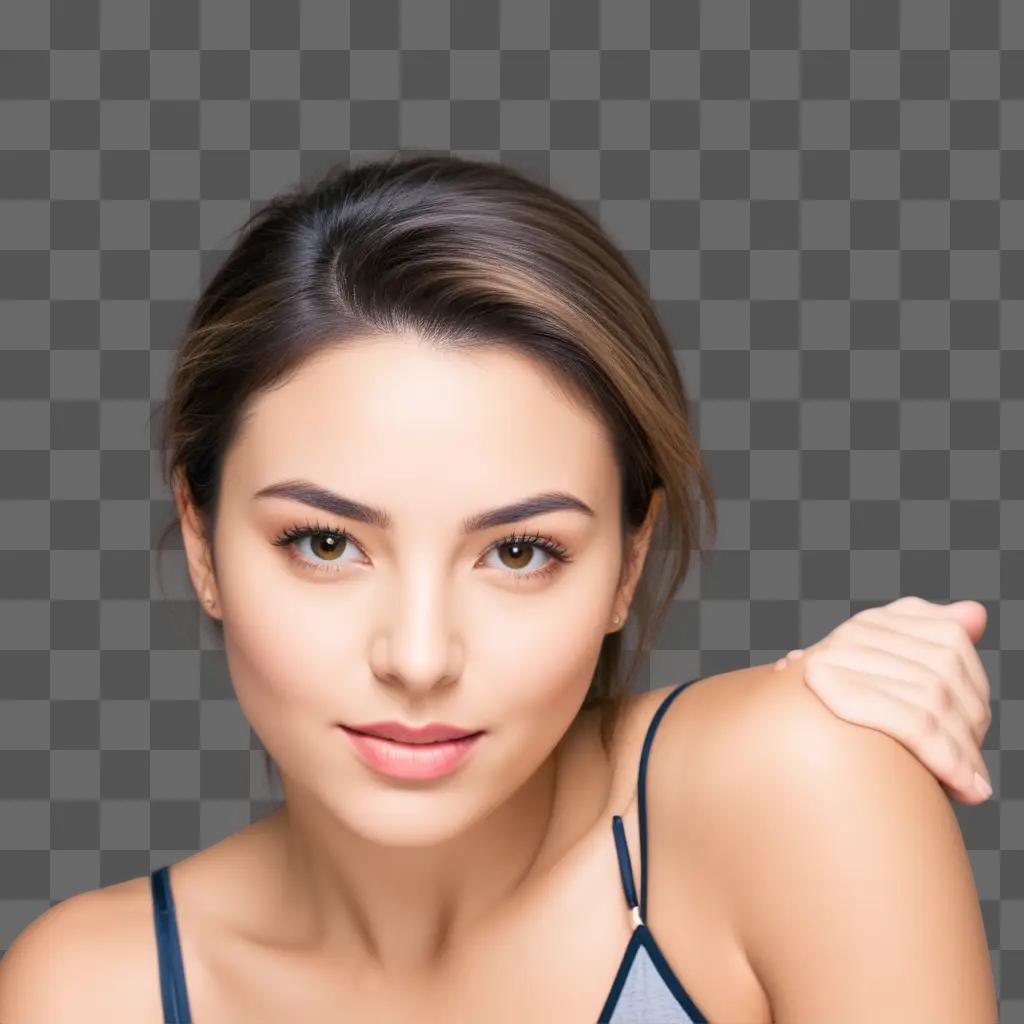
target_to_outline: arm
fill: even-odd
[[[713,845],[715,884],[730,895],[735,927],[779,1024],[844,1024],[869,1020],[883,1024],[995,1024],[998,1013],[987,942],[970,865],[955,815],[937,781],[903,746],[879,731],[850,724],[829,713],[793,671],[783,671],[767,686],[754,687],[712,720],[712,732],[701,745],[702,824]]]

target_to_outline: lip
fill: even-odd
[[[418,727],[406,725],[396,721],[385,721],[346,726],[344,727],[358,732],[405,743],[427,743],[464,738],[482,730],[471,730],[445,723],[435,722]]]
[[[470,753],[485,733],[480,732],[458,738],[432,742],[403,742],[364,733],[345,726],[340,726],[366,764],[381,774],[392,778],[410,780],[425,780],[441,778],[454,772]]]

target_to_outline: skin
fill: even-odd
[[[933,603],[912,595],[855,614],[806,651],[797,649],[775,663],[777,671],[798,660],[802,664],[804,680],[835,714],[853,723],[878,729],[898,739],[936,775],[950,798],[975,805],[992,797],[991,779],[980,748],[991,722],[989,681],[976,648],[987,626],[987,609],[979,601],[965,600],[948,605]]]
[[[627,608],[636,573],[623,589],[616,467],[603,429],[524,358],[508,351],[440,354],[412,336],[392,336],[335,349],[308,361],[287,385],[261,397],[224,462],[221,505],[213,539],[216,573],[187,508],[185,540],[190,574],[199,594],[213,596],[225,624],[226,653],[241,709],[281,769],[287,816],[289,929],[301,940],[387,977],[426,972],[475,925],[498,914],[546,857],[545,846],[555,793],[557,750],[583,703],[603,637]],[[396,783],[365,768],[336,726],[386,719],[437,720],[488,731],[465,772],[440,784]],[[342,521],[283,497],[253,498],[262,487],[298,477],[389,511],[391,530]],[[461,517],[548,490],[569,491],[595,511],[593,517],[565,509],[463,537]],[[514,578],[553,561],[539,550],[527,565],[488,547],[512,533],[537,529],[570,550],[574,561],[535,582]],[[356,544],[329,562],[305,540],[291,550],[305,566],[271,543],[283,530],[312,519],[314,526],[349,529]]]
[[[994,1024],[998,1019],[996,994],[985,930],[970,862],[953,808],[935,777],[901,743],[877,729],[856,727],[833,714],[790,666],[769,682],[752,670],[701,680],[687,689],[664,717],[672,741],[655,747],[650,768],[665,784],[654,787],[650,818],[665,823],[666,848],[652,859],[650,885],[660,898],[649,911],[649,922],[696,1001],[711,1021],[771,1021],[780,1024],[929,1021],[944,1024]],[[729,990],[719,976],[705,985],[706,975],[732,954],[754,973]],[[717,921],[731,922],[736,940],[703,961],[703,950]],[[708,900],[721,901],[721,912],[704,918],[702,909]]]
[[[622,624],[646,555],[656,504],[625,563],[622,558],[616,468],[602,427],[531,363],[513,352],[439,353],[409,334],[368,340],[317,356],[278,389],[259,398],[223,466],[221,505],[212,538],[204,537],[183,493],[177,494],[190,577],[207,610],[223,619],[230,674],[243,712],[280,767],[285,801],[274,813],[173,867],[190,995],[208,1019],[243,1019],[326,1018],[339,1003],[382,1019],[593,1019],[629,936],[607,814],[622,811],[636,874],[640,863],[634,791],[640,741],[663,689],[636,698],[612,764],[597,753],[593,714],[578,716],[604,636]],[[893,739],[835,718],[795,671],[765,667],[706,678],[679,696],[661,725],[648,779],[652,832],[649,925],[699,1005],[715,1020],[838,1020],[837,1005],[859,1020],[880,1006],[850,986],[885,981],[882,1003],[908,1021],[929,984],[935,1019],[959,997],[987,1012],[990,980],[976,897],[951,809],[931,774]],[[152,911],[145,877],[65,900],[25,931],[0,971],[0,1018],[57,1020],[158,1020]],[[378,777],[364,766],[336,725],[388,719],[445,721],[489,732],[460,773],[435,783],[402,783]],[[264,486],[302,478],[390,512],[390,529],[342,519],[282,497],[253,498]],[[463,536],[461,517],[547,490],[569,491],[591,506],[593,516],[562,510]],[[535,531],[559,540],[574,558],[550,575],[520,585],[521,563],[493,546],[513,533]],[[285,528],[348,529],[352,543],[321,572],[308,538],[288,549],[272,544]],[[509,984],[507,948],[527,983],[558,963],[564,992]],[[857,978],[845,969],[864,949],[859,936],[882,934],[875,961]],[[897,856],[908,827],[930,852],[926,870]],[[930,960],[908,983],[904,951],[931,938]],[[837,874],[852,897],[840,906],[822,896]],[[815,939],[834,952],[829,971],[805,967],[816,955]],[[63,986],[47,985],[54,947],[62,949]],[[918,885],[913,901],[889,899],[910,880]],[[918,906],[953,906],[944,917],[917,914]],[[823,842],[844,829],[862,845]],[[538,550],[528,569],[550,564]]]

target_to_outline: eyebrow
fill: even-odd
[[[306,480],[290,480],[266,486],[255,493],[252,498],[278,497],[292,500],[385,530],[391,527],[393,519],[385,510],[347,498]],[[462,520],[462,532],[467,534],[515,522],[538,515],[561,510],[574,510],[592,517],[596,514],[584,501],[566,492],[555,491],[540,493],[510,504],[474,514]]]

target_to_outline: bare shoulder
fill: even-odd
[[[778,673],[771,664],[706,678],[684,688],[659,728],[660,770],[649,778],[650,800],[669,824],[670,842],[679,856],[700,849],[708,884],[722,893],[737,936],[776,1017],[782,1019],[996,1021],[996,1001],[986,936],[970,863],[954,811],[938,780],[908,749],[886,733],[839,719],[804,682],[799,662]]]
[[[32,921],[17,936],[0,963],[0,1021],[58,1024],[78,1024],[157,1021],[162,1018],[148,875],[65,898]]]
[[[805,799],[819,793],[834,806],[876,801],[881,794],[876,786],[896,787],[910,805],[960,831],[949,802],[937,779],[910,750],[883,731],[847,722],[832,712],[804,681],[802,667],[798,661],[780,672],[770,664],[705,677],[684,688],[658,729],[663,770],[651,778],[652,799],[658,799],[668,812],[682,800],[706,810],[720,829],[732,828],[731,839],[757,818],[714,813],[730,809],[763,810],[766,820],[782,825],[776,814],[805,814]],[[700,779],[697,793],[679,785],[681,779]]]
[[[817,788],[845,802],[863,794],[867,778],[892,780],[909,790],[915,801],[949,810],[948,800],[935,777],[902,744],[882,731],[847,722],[833,713],[804,681],[802,665],[795,663],[781,672],[767,664],[706,677],[685,686],[659,725],[658,752],[662,770],[649,776],[650,798],[669,812],[684,800],[689,810],[705,809],[719,828],[745,827],[746,821],[714,812],[744,806],[743,800],[754,797],[773,813],[785,811],[787,794]],[[667,686],[650,694],[653,702],[675,689]],[[699,787],[680,785],[681,780],[700,780]]]

